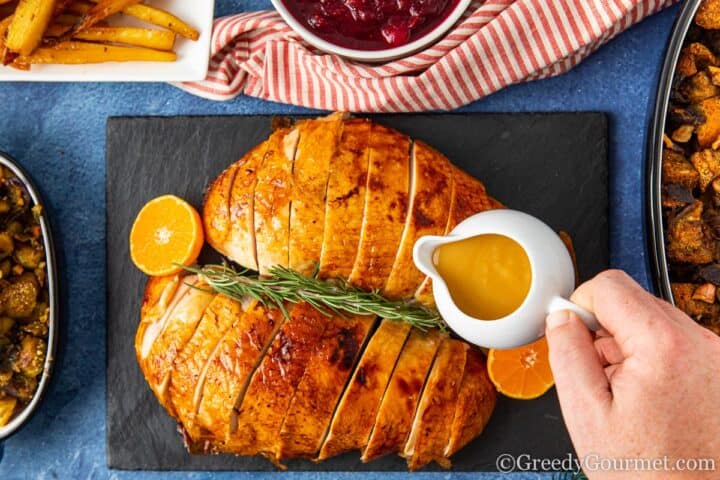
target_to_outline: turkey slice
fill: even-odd
[[[236,415],[231,417],[230,427],[231,435],[225,447],[232,453],[242,455],[254,455],[261,454],[274,461],[278,449],[281,424],[296,389],[311,357],[316,348],[327,323],[327,317],[308,304],[301,303],[292,306],[289,320],[283,323],[278,334],[251,379]]]
[[[326,199],[330,166],[336,155],[343,122],[342,115],[335,114],[323,119],[302,121],[298,125],[299,137],[293,167],[293,191],[290,212],[289,251],[289,268],[307,275],[313,273],[320,259],[325,221]]]
[[[331,161],[326,198],[325,221],[320,259],[319,274],[320,278],[349,278],[357,254],[360,237],[365,199],[369,154],[369,142],[371,130],[371,122],[363,119],[354,119],[345,122],[342,132],[337,154]]]
[[[448,338],[441,344],[421,397],[408,439],[402,454],[407,460],[409,470],[414,471],[424,466],[433,460],[445,468],[450,468],[451,464],[444,452],[450,436],[451,423],[449,419],[455,415],[458,393],[460,389],[466,357],[469,345],[463,342]]]
[[[452,190],[452,167],[447,158],[423,142],[415,141],[412,148],[412,178],[409,209],[401,241],[392,269],[383,293],[387,298],[411,298],[414,293],[423,281],[424,275],[415,267],[413,259],[413,248],[417,239],[425,235],[443,235],[449,219]]]
[[[229,167],[208,186],[204,199],[202,216],[206,241],[214,248],[220,251],[224,250],[232,228],[230,208],[231,193],[236,174],[240,165],[246,163],[247,156],[235,163]]]
[[[410,139],[401,133],[373,123],[372,127],[369,147],[370,153],[364,212],[358,254],[349,279],[351,283],[367,290],[380,290],[385,286],[396,256],[404,228],[407,210],[410,178]]]
[[[413,329],[402,351],[384,396],[369,440],[361,458],[364,463],[386,454],[400,452],[409,434],[419,399],[437,351],[444,337],[436,330],[425,333],[417,329]]]
[[[175,413],[167,395],[170,376],[173,370],[174,361],[179,353],[193,334],[206,309],[215,295],[209,291],[209,287],[200,280],[193,288],[189,288],[186,294],[181,298],[168,316],[163,330],[153,343],[146,358],[147,368],[147,380],[161,402],[174,417]]]
[[[488,422],[496,404],[497,393],[488,376],[485,359],[483,355],[478,349],[470,347],[468,351],[464,370],[453,419],[451,424],[449,440],[444,450],[444,456],[448,458],[453,455],[471,441],[479,436]]]
[[[347,318],[336,316],[327,319],[328,324],[319,343],[319,348],[313,353],[286,415],[280,433],[280,444],[275,460],[302,457],[314,458],[319,451],[327,431],[335,409],[355,365],[356,361],[363,349],[370,330],[375,322],[375,318],[356,316]]]
[[[292,192],[292,171],[295,152],[299,137],[299,131],[295,129],[287,129],[283,128],[275,131],[267,141],[267,148],[264,161],[258,171],[254,199],[254,234],[257,253],[257,270],[262,274],[266,274],[271,266],[277,265],[287,266],[290,217],[290,208]]]
[[[234,409],[242,400],[252,375],[260,363],[284,320],[284,316],[280,310],[266,307],[256,302],[251,302],[239,316],[221,339],[208,363],[196,420],[196,426],[204,432],[201,436],[214,439],[213,448],[221,449],[230,433],[229,428],[231,419],[234,415]]]
[[[257,259],[254,232],[255,191],[258,177],[258,172],[263,162],[268,146],[268,142],[264,142],[251,150],[237,164],[237,168],[230,193],[229,206],[230,232],[222,248],[217,249],[239,265],[257,271]],[[210,193],[208,193],[206,203],[210,198]],[[217,191],[214,195],[220,194]]]
[[[321,460],[356,449],[362,449],[367,443],[379,407],[397,360],[411,328],[408,323],[383,320],[368,343],[348,384],[333,416],[329,431],[316,460]]]
[[[195,419],[199,406],[210,359],[228,328],[242,315],[242,308],[240,303],[223,295],[216,295],[205,311],[194,333],[175,360],[169,388],[170,400],[175,409],[178,418],[192,441],[198,441],[200,434],[199,429],[196,425]]]

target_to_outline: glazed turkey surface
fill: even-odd
[[[239,302],[208,291],[201,278],[182,274],[148,280],[134,346],[141,370],[159,401],[180,424],[191,452],[263,455],[276,464],[291,458],[322,460],[357,449],[365,462],[389,453],[403,455],[412,471],[434,461],[447,468],[450,456],[481,434],[497,399],[486,372],[484,355],[473,347],[438,331],[422,332],[405,324],[379,318],[327,316],[305,304],[289,305],[289,317],[253,301]],[[412,246],[421,235],[447,233],[469,215],[503,205],[488,196],[482,183],[453,166],[448,159],[428,145],[370,121],[335,115],[280,129],[217,177],[207,189],[202,216],[208,243],[224,256],[244,267],[266,273],[273,265],[280,265],[327,278],[344,278],[362,288],[379,290],[390,298],[411,299],[432,306],[430,282],[412,264]]]

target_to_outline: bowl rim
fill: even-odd
[[[7,439],[22,428],[37,410],[44,397],[53,372],[56,357],[59,332],[59,298],[57,276],[57,265],[52,232],[47,209],[39,190],[29,175],[14,158],[4,152],[0,151],[0,165],[7,168],[22,181],[34,204],[43,206],[39,219],[45,249],[49,306],[47,350],[41,377],[36,390],[31,400],[20,413],[7,424],[0,428],[0,441]]]
[[[658,80],[654,102],[650,103],[652,115],[647,138],[645,194],[646,224],[646,240],[649,251],[648,260],[650,264],[651,282],[659,296],[675,305],[671,287],[665,243],[665,229],[663,224],[662,193],[662,161],[663,141],[672,85],[679,56],[701,0],[688,0],[681,8],[676,19],[669,38]]]
[[[342,56],[357,61],[376,63],[406,57],[435,42],[454,25],[468,8],[472,0],[459,0],[451,12],[447,15],[445,19],[434,28],[419,38],[402,46],[379,50],[366,50],[343,47],[328,41],[315,34],[301,23],[289,10],[285,5],[283,0],[272,0],[270,1],[286,23],[309,44],[325,52]]]

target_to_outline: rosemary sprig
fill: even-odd
[[[214,291],[240,301],[248,297],[255,299],[264,305],[271,305],[280,309],[288,317],[285,302],[293,304],[301,302],[306,302],[325,315],[373,315],[393,321],[403,321],[423,331],[434,328],[446,331],[447,327],[437,311],[423,306],[413,301],[399,301],[389,300],[376,291],[368,292],[355,287],[344,280],[320,280],[317,275],[317,270],[309,277],[293,270],[279,266],[272,267],[267,276],[260,276],[249,270],[236,270],[226,264],[211,264],[199,268],[187,267],[183,268],[202,277]]]

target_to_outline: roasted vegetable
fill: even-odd
[[[717,59],[711,50],[701,43],[692,43],[682,49],[678,60],[676,72],[681,79],[693,76],[699,71],[710,65],[717,65]]]
[[[671,286],[676,305],[696,320],[715,321],[717,317],[720,306],[716,303],[708,303],[704,301],[694,299],[693,297],[698,286],[691,283],[673,283]]]
[[[683,154],[666,148],[663,150],[662,159],[662,180],[663,184],[675,184],[683,186],[691,190],[697,186],[699,179],[699,174],[692,164],[687,160]]]
[[[49,303],[45,270],[46,264],[44,247],[38,220],[41,208],[33,204],[22,183],[7,170],[0,166],[0,247],[0,426],[6,424],[16,412],[20,411],[32,397],[43,369],[46,355],[49,313]]]
[[[668,258],[672,261],[699,264],[704,264],[712,262],[714,258],[713,252],[714,248],[705,226],[701,218],[703,210],[703,205],[701,201],[697,200],[682,210],[669,221],[668,232]]]
[[[199,37],[199,32],[193,28],[181,19],[163,10],[146,5],[140,4],[136,4],[125,8],[122,12],[126,14],[147,22],[170,30],[181,36],[196,41]]]
[[[14,258],[18,264],[27,269],[33,269],[38,267],[44,258],[44,252],[41,250],[26,244],[17,249],[14,254]]]
[[[665,208],[673,208],[682,207],[694,201],[693,193],[687,188],[681,185],[675,184],[670,184],[663,186],[662,195],[662,203]]]
[[[14,246],[12,235],[7,232],[0,232],[0,259],[3,259],[13,253]]]
[[[78,33],[74,34],[73,38],[81,40],[97,42],[106,42],[137,46],[167,51],[172,50],[175,42],[175,33],[165,30],[128,27],[100,27],[98,26],[85,29]]]
[[[677,63],[666,124],[662,160],[662,205],[664,209],[668,263],[673,295],[676,305],[713,332],[720,334],[720,0],[704,0],[701,4]]]
[[[137,61],[174,62],[178,56],[172,51],[177,34],[192,40],[199,39],[199,32],[182,20],[166,11],[143,4],[138,0],[20,0],[17,5],[0,0],[0,64],[27,71],[35,64],[82,64]],[[110,26],[106,19],[120,14],[138,19],[161,28],[141,28],[137,26]],[[0,202],[0,214],[6,206]]]
[[[692,76],[682,83],[678,90],[681,99],[690,103],[695,103],[700,102],[708,98],[716,96],[720,92],[720,88],[714,84],[712,79],[708,70],[704,70],[699,72]]]
[[[74,28],[72,32],[74,34],[81,32],[110,16],[121,11],[125,8],[133,4],[137,4],[141,0],[101,0],[88,12]]]
[[[720,173],[720,152],[711,149],[707,149],[702,151],[693,153],[690,160],[699,175],[699,186],[701,191],[705,191],[707,187]]]
[[[34,336],[29,335],[22,338],[16,366],[22,374],[28,377],[37,377],[42,371],[46,350],[46,345],[44,341]]]
[[[40,45],[44,33],[50,21],[55,8],[55,0],[20,0],[8,29],[7,34],[6,44],[8,48],[22,55],[29,55]]]
[[[38,292],[34,284],[27,281],[23,281],[7,285],[0,293],[0,305],[2,308],[1,312],[12,318],[25,318],[31,315],[36,305]]]
[[[88,64],[93,63],[139,61],[173,62],[177,58],[174,52],[161,51],[138,47],[127,47],[70,41],[60,43],[52,47],[45,47],[37,49],[33,54],[26,56],[19,56],[15,61],[22,64]]]
[[[706,29],[720,29],[720,0],[704,0],[698,9],[695,19],[695,23],[699,26]]]

